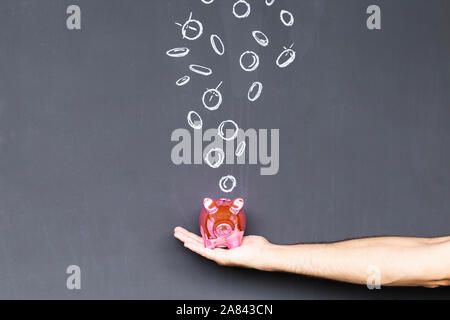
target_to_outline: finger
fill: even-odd
[[[174,233],[174,237],[183,242],[183,243],[187,241],[188,239],[189,241],[189,236],[188,238],[185,234],[178,231],[175,231]]]
[[[182,233],[176,232],[175,234],[174,232],[174,237],[178,239],[179,240],[184,243],[189,242],[193,242],[200,245],[204,245],[203,242],[203,241],[200,237],[200,241],[199,239],[194,239],[190,237],[189,236]]]
[[[189,231],[184,228],[177,226],[179,227],[176,227],[174,231],[177,232],[183,233],[187,235],[192,236],[193,238],[197,238],[200,239],[202,238],[193,233]]]
[[[216,261],[216,258],[214,251],[216,250],[213,250],[206,248],[202,245],[200,245],[194,242],[188,241],[184,243],[184,246],[190,250],[210,260]]]
[[[203,244],[199,244],[189,241],[184,244],[185,247],[198,254],[221,265],[226,265],[228,264],[228,260],[226,256],[227,254],[227,250],[221,248],[217,248],[213,249],[205,248]]]
[[[181,237],[183,242],[187,239],[191,239],[197,242],[202,243],[203,243],[203,239],[195,234],[190,232],[183,228],[179,227],[177,227],[174,232],[174,236],[178,238]]]
[[[179,227],[178,227],[174,229],[174,235],[178,235],[184,238],[190,238],[197,241],[201,241],[203,239],[195,234],[190,232],[183,228]]]
[[[203,244],[203,240],[200,238],[194,238],[190,236],[179,232],[175,232],[174,235],[174,237],[178,239],[184,243],[188,241],[191,242],[193,242],[199,244]]]

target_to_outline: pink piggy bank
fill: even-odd
[[[238,198],[233,201],[229,199],[222,198],[213,200],[210,198],[205,198],[203,201],[203,207],[199,217],[200,230],[204,243],[204,247],[212,249],[219,247],[232,249],[241,246],[246,224],[245,214],[243,210],[244,202],[243,198]]]

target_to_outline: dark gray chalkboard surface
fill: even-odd
[[[224,196],[217,185],[219,177],[233,173],[238,183],[230,197],[242,196],[246,201],[248,234],[260,234],[277,243],[322,242],[378,235],[433,236],[450,235],[450,141],[449,2],[444,0],[351,1],[317,0],[278,0],[269,8],[260,0],[248,0],[253,9],[246,19],[236,19],[232,13],[233,0],[218,0],[208,6],[200,0],[98,0],[50,1],[7,0],[0,2],[0,298],[181,298],[291,299],[304,298],[450,298],[450,289],[388,288],[371,291],[364,287],[289,275],[223,268],[185,250],[171,235],[176,224],[198,231],[198,216],[204,196]],[[223,119],[234,119],[243,129],[279,129],[279,172],[275,175],[260,175],[260,165],[223,165],[216,170],[204,165],[175,165],[171,159],[173,130],[187,127],[186,114],[195,109],[203,118],[205,128],[215,128]],[[177,22],[183,22],[191,11],[204,25],[204,35],[196,41],[183,40]],[[215,112],[207,111],[200,102],[205,88],[214,88],[222,81],[223,105]],[[244,72],[239,66],[239,55],[247,49],[258,53],[262,62],[255,72]],[[382,9],[382,30],[368,30],[366,8],[375,3]],[[81,30],[66,29],[66,8],[73,3],[81,7]],[[296,60],[288,67],[280,70],[274,62],[279,52],[295,42]],[[82,275],[81,290],[66,289],[66,267],[78,264]],[[254,80],[265,84],[261,97],[254,103],[247,101],[247,89]],[[220,35],[227,50],[222,57],[214,53],[208,39],[211,34]],[[189,72],[189,63],[211,66],[215,72],[208,78]],[[279,17],[280,8],[295,13],[295,24],[291,27],[282,26]],[[254,30],[263,30],[271,40],[268,47],[259,46],[250,34]],[[187,45],[191,52],[184,58],[167,57],[166,50]],[[176,87],[175,80],[189,74],[192,81],[183,87]]]

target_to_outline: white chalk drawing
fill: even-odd
[[[231,175],[227,175],[227,176],[222,177],[219,182],[219,186],[221,190],[225,193],[229,193],[233,191],[236,186],[236,179],[235,177]]]
[[[183,86],[190,82],[190,77],[186,75],[187,76],[184,76],[177,80],[176,83],[177,86]]]
[[[204,66],[193,64],[192,63],[189,67],[189,69],[193,72],[204,76],[208,76],[212,74],[212,69],[209,68]]]
[[[167,51],[166,54],[171,57],[182,57],[186,56],[189,52],[190,51],[189,48],[183,47],[179,47],[181,48],[174,48]]]
[[[261,82],[254,82],[250,87],[248,93],[248,100],[252,101],[253,102],[257,100],[261,95],[263,88],[263,86]]]
[[[232,120],[226,120],[221,123],[218,128],[218,134],[222,139],[226,141],[230,141],[236,138],[238,134],[239,128],[237,124]],[[225,125],[228,125],[226,124],[230,124],[235,127],[235,130],[231,137],[227,137],[224,129]]]
[[[289,27],[293,25],[294,23],[294,17],[292,13],[286,10],[281,10],[280,13],[280,19],[281,21],[284,25]]]
[[[223,42],[218,35],[212,34],[210,37],[210,42],[213,49],[217,54],[221,56],[224,54],[225,50],[225,48]]]
[[[202,35],[203,31],[203,26],[201,22],[192,18],[192,12],[191,12],[187,21],[183,24],[176,22],[175,24],[179,26],[181,26],[181,30],[183,39],[191,40],[195,40],[199,38]]]
[[[276,63],[280,68],[284,68],[291,64],[295,59],[296,55],[296,51],[291,48],[295,45],[293,44],[288,48],[284,47],[283,46],[284,50],[278,57],[276,61]]]
[[[205,108],[211,111],[217,110],[220,106],[222,103],[222,95],[220,91],[218,90],[222,84],[222,82],[220,82],[218,86],[216,88],[212,89],[207,89],[204,93],[202,97],[202,101]]]
[[[189,18],[183,23],[174,23],[181,27],[182,38],[188,40],[195,40],[201,37],[204,31],[202,22],[193,18],[193,13],[190,11]],[[223,102],[223,98],[222,94],[219,90],[223,82],[220,82],[216,88],[208,89],[203,93],[202,102],[205,108],[211,111],[219,109]],[[240,129],[234,120],[226,120],[220,123],[217,129],[217,133],[220,138],[226,141],[231,141],[237,138]],[[239,60],[240,67],[247,72],[251,72],[258,69],[260,62],[260,58],[256,52],[248,50],[241,54]],[[225,161],[226,156],[223,148],[211,148],[208,152],[204,153],[204,160],[206,164],[212,168],[219,168]],[[296,58],[296,51],[293,49],[294,43],[289,48],[285,47],[276,60],[277,67],[285,68],[292,64]],[[247,18],[251,13],[251,6],[248,0],[234,0],[232,10],[235,17],[239,19]],[[236,178],[232,175],[227,175],[220,178],[219,182],[219,186],[222,192],[227,193],[232,192],[236,186]],[[250,85],[247,95],[248,100],[252,102],[256,101],[261,97],[263,90],[263,83],[256,81]],[[190,127],[195,130],[199,130],[203,128],[203,120],[199,113],[195,111],[189,111],[187,115],[187,121]],[[225,46],[221,38],[216,34],[210,34],[210,43],[213,50],[217,55],[221,56],[225,54]],[[194,73],[204,76],[210,76],[214,72],[211,68],[201,65],[195,64],[191,64],[188,69]],[[189,47],[178,47],[166,51],[167,56],[175,58],[179,58],[187,56],[190,52]],[[280,11],[280,19],[283,25],[287,27],[293,26],[295,21],[294,15],[289,11],[284,9]],[[257,44],[263,47],[269,46],[269,39],[265,33],[259,30],[254,30],[252,35]],[[238,143],[235,152],[235,157],[240,157],[245,156],[247,146],[245,140]],[[185,75],[176,81],[176,86],[183,86],[189,83],[191,79],[189,75]],[[272,6],[276,0],[265,0],[265,5],[268,7]],[[215,2],[215,0],[200,0],[204,4],[209,5]]]
[[[245,51],[240,57],[240,65],[243,70],[249,72],[251,72],[257,69],[259,65],[259,57],[255,52],[251,51]],[[250,60],[250,63],[249,61],[245,60]]]
[[[239,157],[243,155],[246,147],[246,143],[247,142],[243,141],[241,142],[240,142],[236,149],[235,155],[237,156],[235,157]]]
[[[203,123],[202,119],[198,113],[194,111],[190,111],[187,116],[187,119],[188,123],[192,128],[197,130],[202,128],[203,124]]]
[[[239,0],[235,2],[233,6],[233,13],[235,17],[241,19],[245,18],[249,16],[251,12],[251,7],[249,3],[247,1],[243,0]]]
[[[211,148],[206,154],[204,158],[205,163],[209,165],[210,167],[215,169],[221,166],[222,165],[225,158],[225,156],[224,151],[220,148]],[[218,157],[218,160],[214,162],[211,162],[210,158],[213,154],[214,152],[214,158]]]
[[[259,45],[263,46],[264,47],[268,46],[269,42],[269,40],[267,36],[261,31],[253,31],[252,33],[253,37]]]

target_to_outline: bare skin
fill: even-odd
[[[386,237],[358,239],[332,243],[318,244],[276,245],[259,236],[245,236],[241,246],[232,250],[217,248],[213,250],[204,247],[202,238],[181,227],[175,227],[174,236],[184,243],[185,247],[198,254],[223,266],[241,267],[269,271],[286,272],[359,284],[367,284],[368,272],[368,267],[375,266],[380,272],[382,286],[417,286],[434,287],[450,285],[450,237],[432,238]]]

